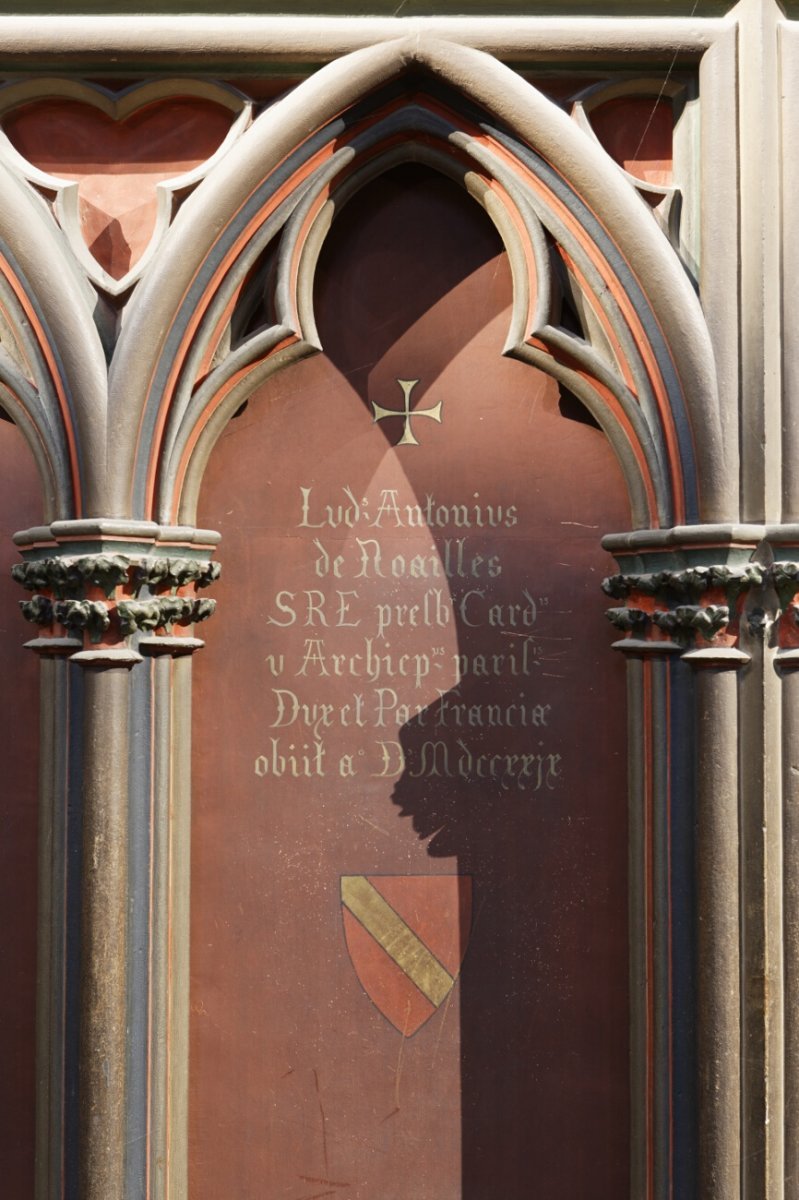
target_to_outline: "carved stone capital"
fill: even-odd
[[[615,535],[604,542],[615,553],[622,571],[606,579],[601,586],[607,595],[623,604],[612,607],[606,615],[613,625],[628,634],[613,646],[632,655],[679,653],[694,665],[740,665],[750,658],[739,646],[742,622],[750,635],[763,635],[771,623],[764,596],[774,594],[771,570],[752,560],[758,541],[747,542],[742,530],[708,530],[708,545],[697,531],[678,531],[688,535],[680,545],[676,540],[676,531],[645,531],[629,535]],[[756,592],[758,604],[753,606],[750,597]]]
[[[616,556],[620,571],[603,582],[605,593],[623,604],[608,611],[610,622],[628,634],[614,646],[636,654],[662,651],[661,638],[667,634],[692,662],[696,660],[693,651],[708,651],[725,647],[739,649],[740,636],[764,639],[777,649],[777,666],[793,670],[799,662],[799,524],[771,525],[699,525],[607,535],[602,544]],[[704,654],[700,661],[710,661],[713,654]],[[725,662],[742,661],[727,655]],[[645,611],[647,622],[636,614]]]
[[[14,536],[24,559],[12,568],[12,577],[32,595],[19,603],[25,619],[39,627],[39,635],[26,645],[42,654],[65,654],[83,665],[135,664],[144,653],[182,655],[200,648],[204,643],[194,636],[194,626],[212,616],[216,601],[198,594],[220,576],[220,564],[210,559],[219,537],[213,532],[181,527],[159,527],[149,522],[95,521],[62,522],[29,530]]]
[[[629,637],[614,644],[616,648],[638,654],[647,650],[652,653],[690,652],[708,646],[737,646],[743,599],[753,586],[763,586],[762,568],[751,565],[739,570],[713,567],[701,567],[645,574],[617,575],[605,580],[602,586],[606,593],[615,596],[626,595],[627,605],[610,608],[606,614],[613,625],[627,633]]]
[[[799,559],[786,559],[777,560],[771,568],[775,590],[779,598],[780,610],[776,620],[778,655],[781,667],[794,666],[794,652],[799,652]]]

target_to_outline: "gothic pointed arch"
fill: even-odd
[[[163,253],[131,302],[110,377],[110,419],[121,435],[110,449],[114,512],[158,521],[192,522],[203,466],[221,429],[256,385],[287,362],[319,349],[312,307],[313,266],[337,205],[376,173],[405,158],[419,158],[461,180],[496,223],[510,255],[516,296],[505,352],[534,363],[557,377],[585,403],[610,437],[627,479],[636,525],[654,527],[714,518],[722,511],[727,487],[711,346],[697,298],[672,250],[647,209],[605,156],[565,114],[507,67],[472,49],[414,37],[360,51],[328,66],[262,115],[182,209],[164,244]],[[232,317],[262,257],[271,246],[275,284],[269,316],[237,337]],[[582,314],[582,337],[559,322],[549,247],[557,249],[556,263]]]

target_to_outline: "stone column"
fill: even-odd
[[[799,527],[783,526],[775,537],[775,552],[782,557],[772,567],[780,604],[780,618],[777,626],[775,667],[780,680],[782,737],[781,758],[782,793],[781,814],[782,838],[782,906],[784,1005],[784,1194],[786,1200],[799,1198],[799,671],[799,558],[796,547],[799,542]]]
[[[187,1080],[190,803],[190,659],[203,642],[194,635],[194,625],[212,614],[214,603],[198,593],[219,575],[209,556],[218,538],[211,532],[133,522],[73,521],[27,531],[16,538],[25,559],[14,570],[15,577],[33,595],[22,603],[23,614],[40,628],[28,645],[41,655],[43,686],[40,923],[39,1079],[37,1200],[59,1200],[64,1192],[88,1200],[127,1200],[184,1196]]]
[[[723,1196],[733,1200],[741,1195],[741,948],[739,799],[738,794],[738,670],[749,658],[735,647],[696,649],[685,656],[697,670],[696,855],[697,929],[697,1045],[699,1129],[698,1196],[705,1200]]]
[[[633,1045],[633,1113],[646,1111],[648,1158],[644,1164],[641,1130],[634,1129],[633,1196],[663,1198],[694,1193],[704,1200],[741,1197],[743,1085],[741,1067],[743,985],[739,771],[739,698],[741,673],[751,656],[740,644],[750,592],[763,586],[765,569],[750,561],[754,546],[733,529],[700,527],[693,530],[644,532],[605,539],[624,572],[605,581],[605,591],[622,604],[608,611],[609,619],[627,635],[614,645],[630,657],[631,866]],[[683,908],[696,914],[691,932],[676,927],[674,903],[681,890]],[[687,1062],[695,1063],[696,1081],[677,1077]],[[685,1030],[675,1023],[690,1008]],[[687,1104],[688,1117],[677,1119]]]
[[[127,1092],[126,1047],[129,1019],[127,978],[129,962],[128,935],[128,840],[129,670],[140,657],[132,651],[126,661],[94,659],[86,667],[82,788],[82,852],[79,1070],[79,1193],[83,1200],[124,1200]]]

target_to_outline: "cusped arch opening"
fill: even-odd
[[[609,437],[626,479],[636,525],[667,522],[672,510],[667,447],[656,419],[656,405],[646,367],[613,297],[601,307],[579,292],[579,273],[574,266],[575,253],[566,252],[542,219],[542,202],[526,190],[527,176],[517,177],[512,166],[476,143],[474,124],[467,131],[438,96],[432,109],[414,76],[409,76],[403,98],[378,93],[345,139],[342,132],[328,144],[329,154],[294,186],[303,190],[282,231],[279,247],[270,249],[274,279],[271,324],[254,328],[242,344],[231,346],[228,364],[204,382],[189,406],[193,411],[183,423],[183,447],[198,418],[207,423],[198,440],[199,455],[189,472],[197,481],[215,439],[255,386],[284,363],[321,348],[313,310],[313,281],[317,259],[335,217],[353,196],[386,171],[406,162],[422,163],[465,188],[495,226],[507,250],[514,281],[514,303],[503,352],[538,365],[582,404]],[[227,332],[218,317],[228,318],[233,297],[240,297],[247,276],[241,265],[209,307],[207,334],[217,347]],[[189,480],[182,487],[181,520],[191,520],[197,487]],[[564,301],[572,300],[572,311],[565,324],[561,318]],[[235,385],[228,389],[227,379],[236,374]]]
[[[192,520],[199,482],[213,442],[243,400],[269,373],[316,350],[312,322],[302,329],[313,250],[314,204],[324,205],[347,178],[388,154],[407,154],[412,143],[468,164],[463,174],[486,178],[492,204],[504,191],[508,221],[534,259],[535,226],[542,226],[564,250],[571,283],[586,301],[579,315],[590,337],[581,340],[539,308],[516,306],[513,343],[505,349],[558,375],[607,431],[627,476],[637,525],[661,525],[713,516],[725,485],[711,346],[695,294],[651,214],[605,154],[552,103],[503,65],[474,50],[424,40],[378,46],[331,64],[259,118],[234,150],[182,209],[164,247],[162,262],[132,302],[126,347],[112,371],[112,401],[121,422],[141,416],[131,503],[134,511],[163,520]],[[225,328],[255,261],[280,234],[278,321],[237,347],[225,346]],[[140,364],[132,359],[132,345],[153,344],[157,361]],[[133,392],[138,401],[123,414],[118,399]]]
[[[365,187],[402,164],[420,163],[459,186],[477,203],[495,229],[507,255],[511,273],[513,302],[501,353],[533,364],[555,379],[560,389],[607,435],[624,475],[635,525],[665,522],[672,510],[666,453],[658,430],[653,431],[623,372],[622,353],[609,321],[605,330],[575,276],[571,259],[547,227],[509,170],[500,178],[490,173],[488,162],[474,159],[465,149],[421,132],[416,114],[422,113],[422,128],[427,123],[416,93],[406,110],[392,113],[392,126],[407,129],[401,141],[390,134],[374,152],[308,194],[292,219],[291,251],[282,255],[282,321],[294,319],[308,342],[321,349],[325,340],[318,337],[313,307],[314,277],[318,257],[334,221],[347,203]]]
[[[405,143],[368,165],[366,170],[349,177],[334,193],[316,218],[322,236],[309,234],[301,291],[312,298],[306,319],[322,352],[345,369],[341,327],[351,330],[355,341],[362,336],[361,323],[369,322],[371,345],[377,337],[384,351],[401,338],[412,338],[413,330],[404,326],[423,320],[427,312],[445,300],[454,284],[462,285],[485,265],[489,246],[507,263],[507,322],[495,342],[498,357],[512,345],[513,325],[520,307],[526,307],[531,291],[534,304],[536,278],[520,270],[519,240],[504,210],[491,202],[486,182],[436,151],[419,143]],[[359,231],[381,205],[375,191],[413,194],[419,188],[444,212],[460,193],[462,208],[474,200],[484,213],[482,245],[472,236],[458,236],[456,229],[445,246],[439,240],[419,255],[410,244],[416,231],[411,223],[396,231],[394,243],[385,238],[385,286],[366,295],[360,284],[362,275],[358,253]],[[340,297],[352,305],[346,320],[336,327],[318,327],[315,314],[319,288],[336,287]],[[588,407],[558,380],[559,408],[565,417],[601,428]],[[460,305],[458,336],[465,346],[480,327],[481,313],[479,306],[468,302]],[[351,260],[334,253],[339,263],[335,267],[324,262],[329,247],[328,235],[334,231],[340,241],[342,224],[346,224]],[[348,376],[368,408],[369,362]],[[415,312],[409,316],[394,304],[394,290],[398,287],[413,295]],[[554,245],[541,243],[539,253],[548,275],[545,256],[554,257]],[[568,306],[568,298],[560,294],[557,301],[562,311]],[[403,268],[401,283],[395,278],[398,264]],[[346,273],[340,282],[335,276],[342,270]],[[495,265],[491,274],[492,281],[499,269]]]

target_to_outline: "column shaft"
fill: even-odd
[[[81,1013],[79,1067],[80,1111],[80,1200],[126,1200],[124,1180],[125,1158],[126,1042],[127,1024],[127,887],[128,705],[129,671],[122,667],[91,667],[86,670],[83,778],[83,870],[81,920]]]
[[[741,1100],[741,1022],[739,896],[739,832],[737,772],[738,740],[738,680],[736,671],[704,667],[698,671],[697,789],[698,1013],[699,1131],[699,1200],[737,1200],[741,1195],[740,1135]]]

